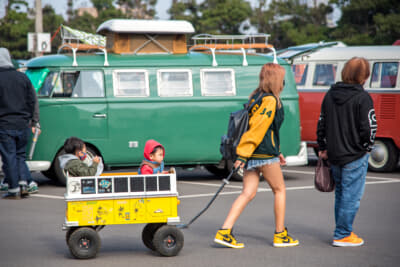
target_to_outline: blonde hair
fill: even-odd
[[[250,94],[250,98],[258,92],[264,92],[273,94],[279,101],[278,106],[281,107],[281,104],[279,100],[279,97],[284,87],[283,81],[284,83],[285,69],[278,64],[272,63],[266,63],[261,69],[259,76],[259,87]]]
[[[364,58],[360,57],[354,57],[347,61],[342,71],[342,80],[344,83],[351,84],[361,84],[361,85],[366,81],[370,74],[369,62]]]

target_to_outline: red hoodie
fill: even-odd
[[[161,144],[156,141],[151,139],[146,142],[144,149],[144,156],[145,160],[143,160],[139,169],[139,173],[142,174],[153,174],[155,169],[161,166],[163,170],[163,164],[159,164],[152,161],[151,161],[150,157],[150,153],[153,152],[154,148],[157,146],[161,146],[163,150],[163,156],[165,156],[165,149]]]

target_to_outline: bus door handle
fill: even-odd
[[[107,115],[106,114],[102,114],[96,113],[95,115],[94,113],[92,117],[95,118],[107,118]]]

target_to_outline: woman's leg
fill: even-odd
[[[242,192],[234,202],[232,206],[222,227],[222,229],[232,229],[235,223],[246,206],[256,195],[259,182],[259,175],[257,171],[245,171],[243,181],[243,188]]]
[[[286,197],[286,189],[283,176],[280,165],[279,163],[274,163],[272,164],[267,164],[261,167],[262,174],[268,183],[272,190],[274,194],[274,203],[275,225],[275,230],[277,233],[281,232],[285,230],[285,226],[284,221],[285,217]]]

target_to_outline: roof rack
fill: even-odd
[[[213,61],[212,66],[218,66],[218,63],[216,62],[215,53],[216,50],[230,51],[234,50],[239,51],[243,54],[243,59],[242,66],[247,66],[248,65],[246,57],[246,49],[268,49],[272,50],[274,57],[274,63],[277,63],[276,52],[273,46],[268,43],[269,34],[259,33],[261,34],[232,35],[222,35],[200,34],[193,36],[192,39],[195,43],[189,48],[189,52],[194,50],[201,51],[210,50],[213,57]]]
[[[57,53],[60,54],[61,51],[71,49],[73,54],[73,62],[72,66],[78,66],[76,58],[76,52],[79,50],[88,52],[92,50],[99,50],[103,52],[105,57],[104,66],[109,66],[107,52],[105,48],[105,37],[99,35],[88,33],[81,31],[73,29],[64,25],[61,25],[61,37],[62,41]]]

